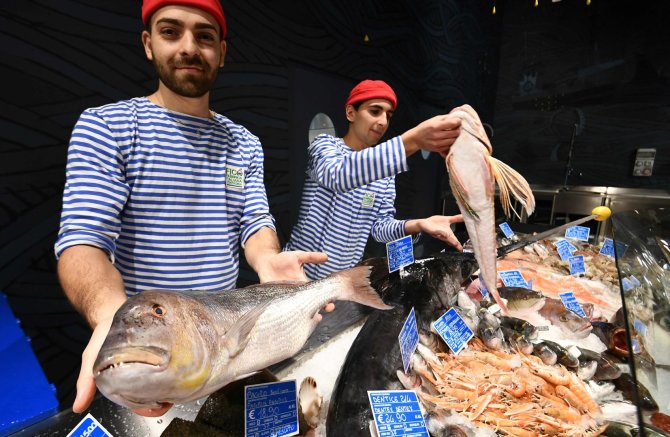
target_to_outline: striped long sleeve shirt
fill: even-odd
[[[73,245],[91,245],[105,250],[123,277],[127,295],[151,288],[174,289],[193,288],[219,290],[234,288],[238,276],[240,248],[250,236],[264,226],[274,229],[274,220],[270,214],[263,179],[263,152],[259,140],[243,127],[218,114],[211,118],[200,118],[167,110],[142,97],[84,110],[75,126],[69,144],[60,228],[55,247],[56,257]]]
[[[319,279],[333,272],[352,267],[361,260],[369,234],[378,242],[389,242],[405,236],[405,220],[395,220],[395,174],[409,170],[401,137],[397,137],[373,147],[354,152],[340,139],[326,134],[317,136],[308,149],[309,158],[298,221],[284,250],[322,251],[327,253],[329,259],[325,264],[305,264],[305,273],[311,279]]]

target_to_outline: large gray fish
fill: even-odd
[[[391,311],[377,311],[370,315],[350,348],[337,380],[330,401],[326,429],[328,437],[355,436],[369,436],[369,422],[373,419],[366,390],[382,390],[392,388],[398,382],[397,371],[403,367],[398,338],[401,329],[410,311],[414,307],[419,330],[430,330],[430,324],[445,312],[455,302],[461,285],[476,269],[476,261],[471,253],[445,253],[433,258],[421,260],[405,268],[405,274],[401,280],[397,271],[389,275],[386,283],[387,289],[383,290],[386,301],[394,305]]]
[[[321,280],[305,283],[270,283],[219,292],[149,290],[128,299],[115,314],[111,328],[94,365],[93,370],[97,386],[106,397],[119,404],[133,408],[156,407],[163,403],[183,403],[204,397],[231,382],[249,375],[298,353],[318,324],[317,312],[328,302],[336,300],[350,300],[380,309],[390,309],[370,285],[370,266],[360,266],[331,275]]]

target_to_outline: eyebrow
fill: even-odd
[[[171,18],[160,18],[156,23],[156,25],[163,23],[171,24],[177,26],[184,27],[184,22],[180,20]],[[209,23],[202,22],[198,22],[194,25],[196,29],[210,29],[216,31],[218,31],[216,27]]]
[[[378,104],[372,104],[367,108],[376,108],[381,110],[384,111],[388,112],[392,114],[394,113],[394,110],[392,109],[387,110],[382,106]]]

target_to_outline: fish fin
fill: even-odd
[[[460,205],[473,217],[478,220],[479,217],[472,207],[471,207],[466,199],[466,191],[459,177],[457,172],[451,163],[452,156],[448,155],[446,159],[446,166],[449,172],[449,180],[452,191],[454,196]]]
[[[527,215],[531,215],[535,208],[535,200],[531,189],[527,181],[515,170],[501,161],[489,156],[490,167],[500,191],[500,198],[503,210],[508,218],[510,215],[510,210],[520,219],[519,215],[513,207],[509,196],[510,192],[518,200],[522,203],[526,211]]]
[[[269,306],[271,302],[265,302],[253,308],[244,314],[239,320],[234,323],[225,335],[223,339],[223,345],[228,352],[230,357],[234,357],[245,348],[250,338],[250,334],[252,330],[259,318]]]
[[[352,301],[375,308],[385,310],[394,308],[386,304],[375,289],[371,285],[370,280],[371,266],[358,266],[339,272],[333,273],[330,277],[337,278],[345,283],[338,298]]]

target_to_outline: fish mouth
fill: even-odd
[[[131,365],[135,366],[139,365],[144,366],[150,371],[159,372],[165,369],[169,361],[169,355],[167,350],[161,348],[148,346],[150,347],[127,347],[108,349],[101,351],[95,363],[93,370],[94,377],[97,377],[107,372],[113,371],[115,369],[125,367]]]

